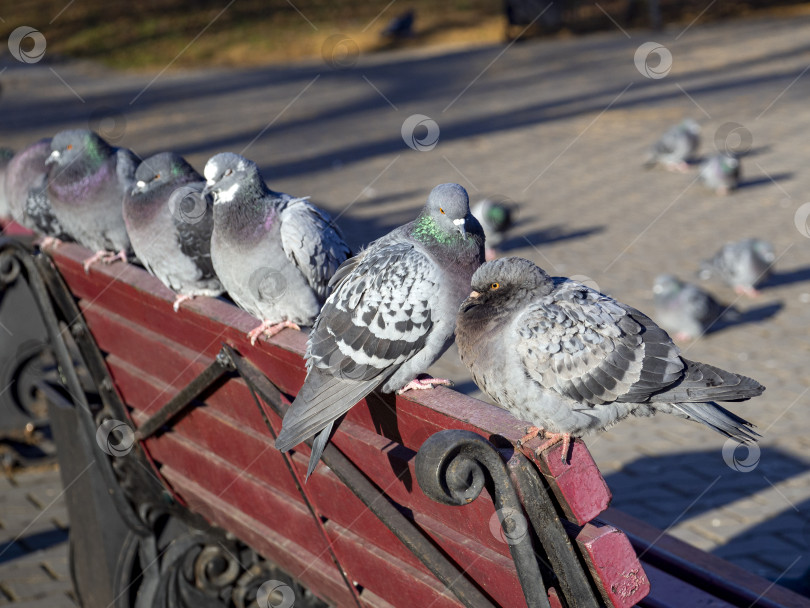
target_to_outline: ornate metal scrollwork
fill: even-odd
[[[422,491],[433,500],[446,504],[459,506],[468,504],[477,498],[485,487],[490,493],[516,566],[527,603],[530,608],[549,606],[549,600],[532,544],[531,535],[526,533],[526,522],[521,504],[511,481],[506,465],[494,446],[476,433],[463,430],[445,430],[434,434],[423,444],[416,456],[415,467],[417,480]]]

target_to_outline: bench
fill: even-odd
[[[62,386],[46,385],[50,418],[58,448],[70,517],[74,584],[84,606],[194,606],[209,605],[260,606],[434,606],[801,606],[806,600],[609,508],[610,493],[584,443],[575,441],[568,462],[563,464],[559,444],[535,458],[536,440],[516,450],[526,425],[501,409],[444,388],[395,396],[375,393],[348,412],[308,482],[303,483],[310,451],[304,443],[286,455],[273,448],[281,417],[304,380],[305,334],[288,330],[251,348],[245,334],[257,321],[224,299],[199,298],[172,312],[173,293],[138,266],[119,264],[82,269],[88,250],[65,243],[50,254],[32,254],[16,240],[3,239],[0,252],[30,288],[42,314],[60,367]],[[7,284],[20,279],[5,272]]]

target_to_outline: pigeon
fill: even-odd
[[[706,279],[716,275],[735,290],[737,294],[755,297],[759,295],[756,287],[765,281],[771,276],[775,259],[775,252],[771,243],[757,238],[749,238],[738,241],[727,243],[710,259],[703,262],[699,273],[700,279]]]
[[[119,258],[125,262],[132,251],[122,212],[123,197],[134,185],[134,175],[139,163],[137,156],[129,150],[110,146],[106,141],[93,131],[82,129],[58,132],[51,141],[51,153],[47,161],[50,166],[48,180],[48,195],[57,218],[71,236],[81,245],[96,252],[93,256],[84,261],[84,269],[88,272],[92,264],[100,260],[107,264]]]
[[[668,334],[642,313],[574,280],[551,276],[528,260],[512,257],[484,263],[472,277],[472,292],[459,309],[456,330],[459,353],[477,385],[499,405],[532,424],[522,443],[543,432],[545,441],[536,454],[562,440],[564,461],[567,456],[570,437],[579,437],[605,429],[630,415],[649,416],[662,412],[697,421],[724,435],[748,443],[758,440],[752,424],[715,403],[719,401],[742,401],[761,394],[765,388],[753,379],[684,358]]]
[[[126,194],[123,201],[123,215],[134,252],[147,270],[178,295],[172,307],[177,312],[181,303],[196,296],[218,297],[225,290],[214,272],[210,251],[211,234],[213,227],[213,206],[211,197],[201,195],[206,182],[181,156],[168,152],[152,156],[141,163],[135,174],[136,183],[131,192]]]
[[[496,249],[503,241],[507,231],[513,224],[514,206],[500,200],[485,198],[472,207],[472,213],[482,226],[485,234],[486,242],[485,256],[487,261],[495,259],[496,255]]]
[[[688,170],[690,160],[692,159],[699,145],[700,125],[692,119],[686,119],[679,124],[669,129],[650,149],[644,165],[648,169],[659,163],[669,170],[684,172]]]
[[[52,208],[47,188],[48,170],[46,162],[51,152],[51,140],[47,138],[38,141],[14,155],[6,168],[5,193],[9,206],[10,215],[20,224],[44,236],[40,246],[44,248],[61,241],[69,241],[73,240],[56,216]]]
[[[482,227],[470,212],[468,194],[459,184],[440,184],[432,190],[423,209],[415,220],[397,228],[372,243],[363,251],[343,264],[332,279],[333,291],[315,322],[307,344],[307,376],[304,384],[285,416],[275,446],[284,452],[315,434],[307,475],[312,473],[329,438],[334,423],[354,405],[379,386],[385,392],[425,389],[450,382],[443,379],[413,380],[442,355],[452,342],[457,309],[469,291],[472,273],[484,260],[484,236]]]
[[[221,153],[209,159],[203,172],[207,181],[203,194],[212,194],[214,223],[211,241],[211,257],[215,271],[225,289],[237,305],[263,322],[248,334],[253,345],[262,333],[270,337],[286,327],[295,329],[312,325],[329,292],[329,281],[337,269],[352,253],[327,213],[308,202],[306,198],[295,198],[287,194],[272,191],[264,183],[254,162],[232,153]]]
[[[706,333],[718,324],[737,320],[741,315],[734,307],[721,304],[712,295],[695,285],[683,281],[673,275],[663,274],[656,277],[653,287],[654,302],[656,313],[656,318],[663,328],[673,333],[676,339],[682,341],[694,339]]]
[[[0,219],[10,218],[10,210],[8,200],[5,193],[5,184],[8,164],[14,155],[14,151],[5,147],[0,147]]]
[[[413,27],[415,19],[415,13],[412,9],[404,12],[391,20],[383,31],[381,36],[395,39],[406,38],[414,37]]]
[[[741,164],[739,158],[726,154],[720,153],[711,156],[702,162],[699,169],[699,178],[701,183],[708,188],[714,191],[719,195],[723,196],[727,195],[732,191],[738,188],[741,175]]]

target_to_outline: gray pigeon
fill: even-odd
[[[278,450],[286,451],[315,434],[307,476],[313,471],[329,438],[334,423],[354,405],[379,386],[386,392],[425,388],[449,382],[441,379],[414,380],[415,376],[425,371],[452,344],[456,311],[469,291],[472,274],[483,261],[484,234],[480,225],[470,212],[467,192],[457,184],[441,184],[433,189],[424,208],[415,220],[396,229],[370,244],[365,250],[342,265],[332,280],[333,291],[316,321],[309,338],[306,356],[308,374],[305,382],[283,420],[283,427],[275,443]]]
[[[135,174],[136,183],[131,192],[124,197],[123,214],[134,252],[147,270],[179,295],[172,306],[176,312],[181,302],[196,296],[218,297],[224,290],[214,271],[210,251],[211,234],[213,227],[213,207],[211,197],[201,195],[206,182],[180,155],[166,152],[152,156],[141,163]]]
[[[298,329],[312,324],[329,292],[329,281],[337,269],[352,254],[339,231],[331,222],[330,216],[306,200],[270,190],[265,184],[255,163],[233,153],[220,153],[207,162],[204,172],[207,182],[204,193],[212,193],[214,204],[214,224],[211,242],[211,255],[214,269],[231,298],[242,308],[263,322],[248,334],[253,344],[261,333],[271,336],[287,327]]]
[[[569,440],[604,429],[630,415],[649,416],[662,412],[701,422],[716,431],[743,442],[754,442],[759,436],[750,423],[719,406],[714,401],[739,401],[760,395],[765,388],[753,379],[685,359],[667,334],[643,313],[568,278],[553,278],[527,260],[512,257],[485,263],[472,277],[472,293],[459,310],[456,329],[458,350],[477,385],[502,407],[537,426],[530,428],[523,442],[543,431],[546,441],[538,452],[559,441],[564,441],[563,458],[567,457]]]
[[[700,139],[700,127],[698,123],[690,118],[685,120],[671,128],[652,146],[645,161],[644,166],[649,169],[659,163],[669,170],[686,172],[692,159],[698,148]]]
[[[51,153],[50,138],[45,138],[16,153],[6,168],[5,193],[9,206],[10,215],[20,224],[44,236],[41,246],[45,247],[55,242],[73,240],[58,220],[51,206],[47,188],[48,169],[46,162]]]
[[[122,212],[124,194],[130,192],[134,184],[134,175],[140,160],[129,150],[113,147],[93,131],[83,129],[63,131],[55,135],[51,142],[51,154],[47,160],[50,167],[48,181],[48,195],[57,218],[71,236],[80,244],[97,253],[83,262],[86,271],[98,260],[109,263],[117,259],[126,260],[131,248]]]
[[[703,280],[713,276],[717,276],[734,289],[736,293],[755,297],[759,295],[756,287],[767,280],[772,275],[775,258],[774,247],[769,242],[755,238],[749,238],[738,241],[727,243],[710,259],[703,262],[699,275]]]
[[[732,191],[738,188],[741,175],[741,164],[739,158],[727,154],[719,153],[709,157],[701,163],[699,170],[699,177],[702,184],[719,195],[723,196],[727,195]]]
[[[513,224],[514,206],[505,201],[491,198],[485,198],[472,207],[472,213],[482,226],[486,239],[486,247],[485,254],[486,260],[493,260],[497,255],[496,249],[503,241],[507,231]]]
[[[0,219],[5,219],[10,218],[10,210],[8,200],[5,193],[5,184],[7,172],[7,168],[10,161],[14,154],[13,150],[4,147],[0,147]]]
[[[683,281],[673,275],[664,274],[656,277],[653,287],[654,302],[657,320],[664,329],[673,333],[676,339],[685,341],[698,338],[719,323],[732,322],[741,315],[734,307],[723,305],[707,292],[695,285]]]

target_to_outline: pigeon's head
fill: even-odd
[[[664,297],[678,293],[683,287],[683,282],[676,276],[669,274],[661,274],[655,278],[653,286],[653,294],[658,297]]]
[[[99,166],[106,159],[113,154],[113,148],[95,132],[85,129],[60,131],[51,139],[51,153],[45,164],[61,167],[82,168],[86,166],[93,168]]]
[[[774,262],[776,257],[773,246],[770,242],[759,239],[752,239],[751,244],[751,248],[759,259],[769,264]]]
[[[472,291],[467,302],[475,301],[479,303],[483,303],[504,298],[541,297],[549,294],[554,288],[554,281],[544,270],[528,260],[517,257],[506,257],[484,263],[474,272],[471,283]]]
[[[699,135],[701,131],[701,128],[698,122],[690,118],[686,118],[688,119],[683,120],[680,126],[685,131],[693,135]]]
[[[238,193],[246,189],[257,189],[261,191],[263,185],[257,165],[252,161],[234,153],[219,153],[211,158],[206,164],[204,171],[204,176],[206,180],[206,186],[202,193],[211,193],[215,204],[221,204],[231,202],[236,197]]]
[[[445,183],[437,186],[431,191],[422,216],[433,220],[425,224],[426,228],[437,229],[438,233],[433,235],[441,240],[440,235],[459,234],[466,237],[468,232],[483,233],[480,225],[470,212],[468,195],[463,187],[454,183]]]
[[[164,152],[153,156],[145,160],[140,164],[135,173],[135,179],[136,183],[132,193],[147,192],[167,183],[175,183],[179,181],[191,181],[187,178],[199,181],[199,176],[193,168],[179,155],[171,152]]]

